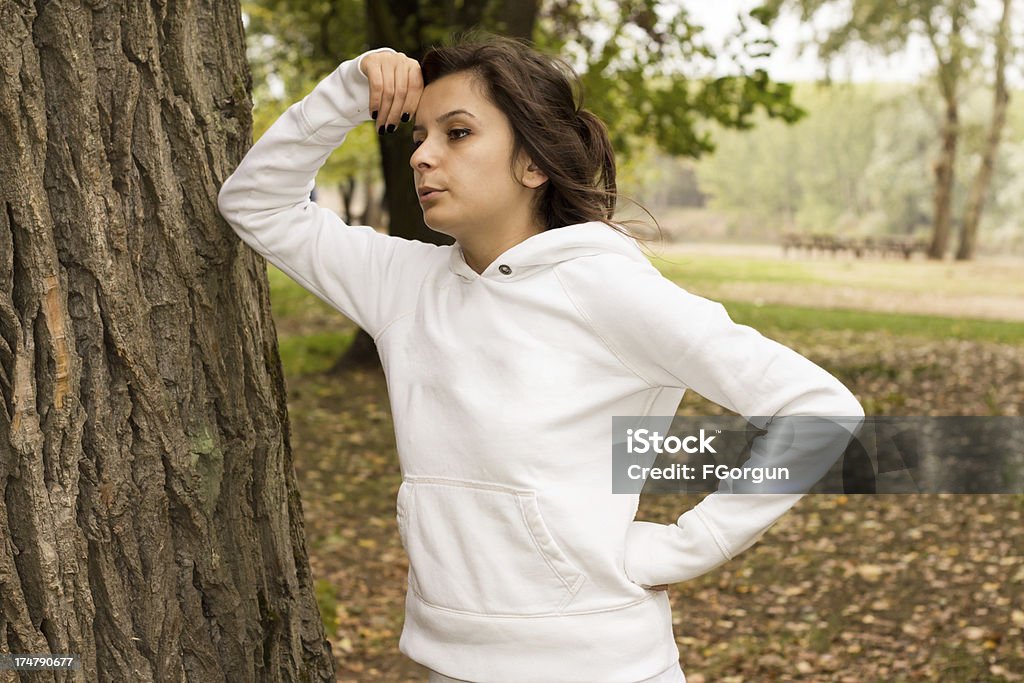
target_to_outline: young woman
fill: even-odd
[[[687,387],[743,416],[864,415],[860,405],[841,383],[802,356],[731,320],[721,305],[687,292],[659,274],[612,216],[615,204],[615,160],[604,125],[573,98],[578,84],[570,66],[515,39],[480,34],[427,53],[421,64],[387,47],[369,51],[341,65],[284,114],[254,145],[219,193],[219,209],[244,242],[373,336],[386,374],[403,479],[397,499],[399,529],[410,563],[401,651],[432,670],[431,681],[664,683],[685,681],[673,632],[667,585],[704,574],[753,544],[801,494],[709,495],[671,525],[634,521],[640,496],[611,493],[611,417],[674,415]],[[412,166],[425,223],[457,241],[448,247],[383,235],[369,226],[350,226],[308,199],[318,169],[354,126],[373,119],[383,135],[414,116]]]

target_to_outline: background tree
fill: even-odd
[[[427,49],[455,32],[473,27],[534,41],[540,48],[569,57],[584,78],[585,105],[607,122],[621,163],[628,164],[632,151],[650,139],[672,154],[696,157],[714,148],[711,136],[701,125],[710,121],[732,128],[749,127],[757,110],[790,122],[798,119],[802,112],[792,104],[790,86],[771,81],[764,69],[740,67],[735,54],[721,58],[735,66],[733,75],[711,75],[711,67],[719,57],[703,40],[699,28],[678,3],[664,0],[629,0],[617,3],[567,0],[534,1],[506,0],[424,3],[417,0],[368,0],[364,5],[348,0],[309,4],[298,0],[255,0],[244,5],[253,18],[248,35],[255,54],[267,38],[279,48],[260,57],[281,74],[304,74],[314,83],[344,60],[373,47],[387,45],[419,60]],[[399,236],[443,245],[451,240],[424,225],[408,160],[413,151],[409,125],[379,139],[389,232]],[[767,57],[775,43],[747,32],[743,23],[733,41],[738,55]],[[379,363],[371,338],[361,330],[341,362]],[[304,90],[285,94],[289,102],[305,94]],[[294,79],[304,87],[306,78]]]
[[[216,211],[217,189],[251,143],[250,82],[238,2],[192,3],[136,2],[85,3],[53,0],[39,3],[0,3],[5,38],[0,45],[0,468],[0,652],[79,654],[87,681],[334,681],[334,667],[313,594],[290,449],[284,385],[262,259],[246,249]]]
[[[976,233],[998,148],[1008,99],[1004,76],[1011,47],[1009,39],[1009,18],[1012,11],[1012,0],[1002,0],[1002,18],[996,29],[986,22],[975,0],[912,0],[896,3],[885,0],[768,0],[753,13],[767,25],[775,20],[784,6],[798,9],[804,22],[812,22],[823,9],[832,10],[844,18],[837,25],[824,30],[817,42],[819,55],[829,62],[853,44],[867,45],[890,55],[902,50],[913,36],[923,37],[931,48],[936,63],[935,82],[943,104],[939,135],[939,153],[934,164],[933,227],[928,256],[937,260],[945,257],[951,232],[957,150],[961,132],[960,115],[961,101],[973,72],[981,70],[987,46],[994,45],[995,103],[987,146],[975,179],[968,211],[965,216],[957,257],[963,259],[973,256]]]
[[[972,258],[976,249],[978,229],[994,171],[995,163],[1006,122],[1010,97],[1006,77],[1007,63],[1012,54],[1010,44],[1012,5],[1011,0],[1003,0],[1000,20],[995,35],[995,55],[992,116],[981,157],[979,167],[973,180],[962,222],[959,243],[956,253],[957,260],[968,260]]]

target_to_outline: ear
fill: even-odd
[[[522,175],[522,183],[528,187],[535,189],[541,186],[549,179],[547,175],[536,166],[532,161],[528,159],[526,169]]]

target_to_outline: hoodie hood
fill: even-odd
[[[613,252],[644,262],[648,262],[635,239],[619,232],[598,220],[551,229],[532,236],[508,249],[493,260],[481,274],[477,274],[466,262],[459,243],[450,246],[449,266],[451,271],[463,280],[471,281],[481,278],[509,281],[520,279],[540,269],[551,267],[561,262],[581,257]]]

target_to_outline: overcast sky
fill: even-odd
[[[924,38],[913,39],[903,52],[889,57],[864,49],[855,50],[849,58],[838,60],[833,66],[833,77],[840,80],[867,81],[914,81],[933,70],[935,62],[930,45]],[[824,69],[812,48],[801,55],[798,49],[799,43],[813,35],[813,28],[800,22],[795,15],[787,13],[780,17],[773,28],[772,34],[778,46],[766,66],[771,76],[778,81],[795,81],[814,80],[824,76]],[[737,14],[762,4],[759,0],[679,0],[696,23],[705,27],[705,35],[714,45],[722,37],[737,27]],[[1003,4],[997,0],[978,0],[979,11],[985,22],[987,31],[995,28]],[[843,19],[838,10],[830,12],[821,11],[818,20],[822,26],[834,25]],[[1012,22],[1013,33],[1019,37],[1024,29],[1020,2]],[[1008,76],[1012,86],[1022,87],[1021,68],[1010,68]]]
[[[833,77],[842,80],[869,81],[915,81],[929,69],[933,63],[928,54],[929,46],[923,41],[915,41],[904,53],[890,58],[864,52],[860,56],[838,61],[833,67]],[[771,76],[778,81],[799,81],[814,80],[824,76],[824,68],[811,47],[801,55],[797,45],[813,35],[813,28],[800,22],[795,15],[788,13],[780,17],[773,27],[772,35],[778,44],[766,66]],[[696,23],[703,26],[706,39],[717,45],[722,37],[737,27],[737,14],[762,4],[757,0],[683,0],[683,4]],[[836,12],[823,14],[823,22],[834,22],[842,18]]]

